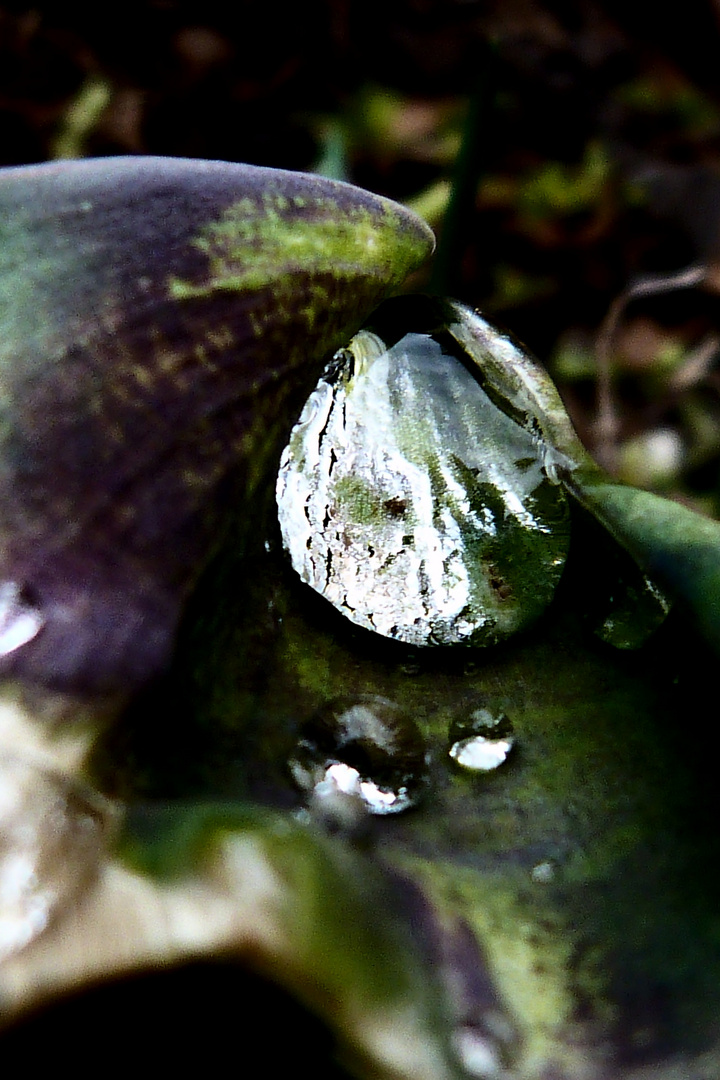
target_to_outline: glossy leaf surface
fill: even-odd
[[[126,689],[152,675],[166,660],[180,605],[217,535],[231,499],[255,487],[316,375],[316,366],[432,248],[430,231],[402,207],[354,188],[311,176],[230,164],[141,158],[61,163],[6,170],[0,176],[0,508],[0,576],[22,588],[42,612],[46,624],[34,643],[10,656],[6,666],[32,680],[72,688]]]
[[[570,567],[554,608],[531,633],[495,650],[409,650],[355,630],[295,584],[277,551],[248,553],[244,567],[222,571],[188,628],[175,686],[144,702],[103,746],[95,764],[103,785],[126,800],[231,797],[300,813],[310,834],[339,833],[361,874],[365,850],[383,867],[412,881],[425,899],[422,918],[406,897],[405,917],[430,957],[426,977],[451,988],[447,1024],[470,1052],[481,1043],[500,1071],[478,1075],[593,1077],[671,1076],[675,1058],[689,1074],[695,1060],[716,1061],[720,974],[715,773],[697,747],[708,734],[701,718],[691,741],[685,735],[688,716],[698,718],[713,670],[678,616],[641,650],[627,655],[597,641],[585,621],[584,594],[601,546],[583,533],[581,558]],[[413,717],[428,748],[427,772],[416,808],[391,816],[371,817],[344,805],[310,798],[289,769],[306,722],[336,698],[363,700],[378,693]],[[513,723],[513,753],[490,774],[473,776],[457,769],[450,755],[459,728],[481,710],[504,714]]]

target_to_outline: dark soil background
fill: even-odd
[[[440,237],[435,266],[411,285],[448,293],[479,307],[515,331],[552,370],[586,444],[622,478],[683,499],[713,514],[720,510],[720,2],[692,0],[665,9],[649,0],[543,4],[519,0],[329,0],[291,4],[274,0],[190,3],[159,1],[91,6],[72,4],[0,5],[0,164],[8,166],[64,157],[116,154],[185,155],[325,172],[399,199],[424,213]]]

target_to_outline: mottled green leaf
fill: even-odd
[[[232,497],[241,503],[263,477],[317,372],[317,365],[432,248],[432,236],[420,220],[395,204],[347,185],[309,176],[240,165],[165,159],[130,158],[51,164],[0,172],[0,578],[17,584],[41,609],[46,625],[35,641],[9,657],[4,666],[33,681],[69,688],[128,689],[155,673],[166,660],[180,606],[208,553]]]
[[[582,469],[567,482],[580,500],[630,553],[644,573],[661,585],[668,595],[678,600],[691,624],[716,650],[720,650],[720,524],[680,504],[645,491],[615,483],[604,477],[601,472]]]
[[[532,632],[501,648],[413,650],[356,629],[292,578],[273,542],[271,522],[241,564],[232,560],[213,569],[190,616],[173,679],[143,700],[98,748],[94,764],[99,785],[132,805],[138,800],[232,798],[298,812],[311,836],[335,829],[352,859],[358,850],[413,883],[423,903],[409,893],[394,917],[407,922],[430,963],[425,978],[446,987],[448,1026],[471,1058],[473,1047],[495,1065],[477,1076],[577,1080],[658,1076],[690,1075],[699,1061],[720,1061],[715,1020],[720,1008],[720,944],[717,807],[714,771],[694,749],[707,735],[700,713],[713,674],[696,639],[678,617],[642,649],[628,654],[600,643],[584,620],[588,570],[604,548],[586,535],[551,610]],[[394,702],[418,725],[427,747],[428,763],[419,805],[403,814],[357,819],[310,801],[288,768],[305,723],[337,699],[363,701],[373,693]],[[474,775],[457,769],[448,755],[457,730],[479,708],[508,716],[516,741],[505,763],[492,773]],[[148,843],[132,821],[135,843]],[[688,717],[692,717],[693,741],[686,740]]]

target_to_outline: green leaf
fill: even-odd
[[[671,596],[680,602],[690,623],[715,650],[720,650],[720,524],[682,505],[648,492],[614,483],[597,470],[582,469],[567,479],[568,485],[578,498],[628,551],[641,569]]]
[[[0,173],[0,560],[2,580],[19,583],[44,613],[44,631],[3,665],[28,680],[69,690],[129,690],[160,670],[168,658],[179,610],[218,536],[229,499],[248,499],[278,455],[289,424],[316,379],[319,364],[433,247],[428,228],[401,206],[348,185],[300,174],[232,164],[152,158],[117,158],[6,169]]]
[[[643,1066],[662,1078],[665,1059],[680,1060],[688,1073],[702,1051],[718,1063],[714,1021],[720,1002],[718,878],[717,796],[713,765],[694,749],[707,737],[702,702],[712,689],[712,665],[678,617],[642,649],[626,654],[599,642],[584,621],[588,566],[603,548],[584,536],[581,557],[572,563],[554,606],[532,632],[495,649],[410,649],[354,628],[293,578],[272,541],[271,505],[266,525],[259,516],[257,544],[239,561],[231,555],[211,569],[188,617],[173,677],[142,700],[98,746],[93,764],[101,787],[130,805],[175,798],[178,824],[184,820],[183,800],[230,799],[294,811],[313,838],[332,829],[351,860],[365,858],[414,884],[393,916],[408,928],[431,964],[413,993],[434,982],[446,996],[446,1030],[496,1064],[499,1076],[540,1079],[554,1067],[564,1079],[579,1080],[595,1067],[609,1080],[626,1080]],[[423,794],[415,810],[361,821],[309,802],[288,768],[307,721],[336,701],[365,701],[370,694],[395,702],[418,725],[429,755]],[[509,717],[517,741],[505,764],[485,775],[457,771],[448,753],[457,731],[479,707]],[[135,845],[160,845],[138,826],[135,814],[128,825]],[[406,1068],[420,1069],[423,1052],[408,1047]],[[354,1038],[339,1015],[326,1020],[344,1038]],[[366,975],[372,981],[374,956],[368,955]],[[691,747],[686,734],[689,716],[694,729]]]
[[[138,573],[117,587],[130,608],[160,581],[179,606],[192,586],[170,671],[147,686],[96,744],[87,768],[99,789],[127,813],[122,843],[99,863],[94,886],[0,971],[0,996],[14,1017],[99,978],[222,954],[269,977],[321,1016],[354,1075],[382,1080],[469,1075],[490,1080],[662,1080],[719,1074],[720,957],[718,795],[706,705],[714,690],[714,663],[695,630],[717,644],[717,526],[678,506],[607,480],[579,445],[553,385],[508,338],[497,341],[459,305],[447,303],[449,331],[482,362],[482,386],[536,441],[546,467],[604,527],[587,528],[578,512],[565,578],[547,612],[531,630],[494,649],[412,649],[355,627],[298,581],[279,546],[272,480],[279,450],[326,353],[427,246],[424,232],[400,211],[389,226],[381,203],[335,185],[332,208],[281,204],[293,187],[326,182],[284,177],[281,195],[262,198],[278,174],[250,172],[256,186],[224,202],[229,165],[86,164],[105,200],[107,237],[120,235],[133,272],[126,279],[83,220],[74,180],[48,169],[13,173],[15,209],[28,223],[1,278],[9,340],[21,350],[16,384],[11,348],[2,351],[3,422],[0,460],[9,579],[25,581],[16,568],[44,566],[74,596],[73,568],[90,569],[93,601],[103,597],[115,553]],[[305,789],[292,765],[318,716],[377,695],[418,729],[417,806],[403,813],[368,816],[351,794]],[[587,615],[607,554],[616,541],[680,603],[663,628],[636,652],[618,651],[595,638]],[[516,740],[504,763],[486,774],[459,770],[449,751],[477,712],[505,718]],[[118,647],[78,608],[68,627],[81,635],[73,678],[93,659],[135,687]],[[50,214],[52,242],[43,242],[38,200],[23,202],[15,179],[40,174],[48,201],[72,206],[74,216]],[[227,529],[209,562],[210,544],[188,544],[188,462],[207,527]],[[156,659],[159,654],[137,609],[122,631]],[[57,682],[57,637],[43,666],[20,668],[25,677]],[[222,513],[223,482],[239,468],[238,512]],[[118,168],[133,179],[126,199],[102,172]],[[97,467],[102,497],[87,516],[83,508]],[[36,276],[29,294],[19,272],[21,245]],[[101,662],[82,643],[92,633],[109,657]],[[59,479],[71,530],[50,492]],[[294,213],[305,226],[292,264]],[[108,424],[119,424],[118,447],[108,450]],[[394,269],[377,254],[384,243],[396,253]],[[356,269],[333,276],[347,250]],[[206,378],[208,348],[221,375]],[[151,267],[147,297],[140,283],[146,259]]]
[[[679,601],[696,630],[716,649],[720,649],[720,524],[670,500],[614,481],[597,466],[579,441],[557,391],[547,373],[509,337],[497,333],[483,321],[473,319],[462,305],[448,302],[448,321],[454,335],[482,366],[482,379],[487,392],[494,394],[521,424],[536,434],[547,467],[628,552],[642,572],[656,582],[671,598]]]

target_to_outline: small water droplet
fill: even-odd
[[[555,874],[555,868],[552,862],[548,861],[544,861],[534,866],[531,872],[531,877],[534,882],[542,884],[548,884],[553,881]]]
[[[449,755],[458,766],[469,771],[482,772],[492,771],[505,762],[515,743],[514,728],[504,712],[493,713],[489,708],[481,707],[474,710],[467,721],[460,723],[455,723],[451,729]]]
[[[498,1080],[506,1074],[495,1048],[486,1034],[470,1026],[461,1026],[454,1033],[453,1040],[459,1057],[468,1073],[480,1080]]]
[[[308,794],[319,811],[330,811],[334,817],[351,819],[357,806],[375,815],[393,814],[406,810],[416,803],[422,791],[427,769],[425,742],[416,724],[393,702],[375,695],[361,695],[354,699],[343,699],[332,703],[302,728],[295,752],[289,763],[290,771],[297,785]]]
[[[27,601],[23,595],[23,590],[17,583],[7,581],[0,584],[0,656],[8,655],[35,638],[42,628],[45,621],[40,611]]]

